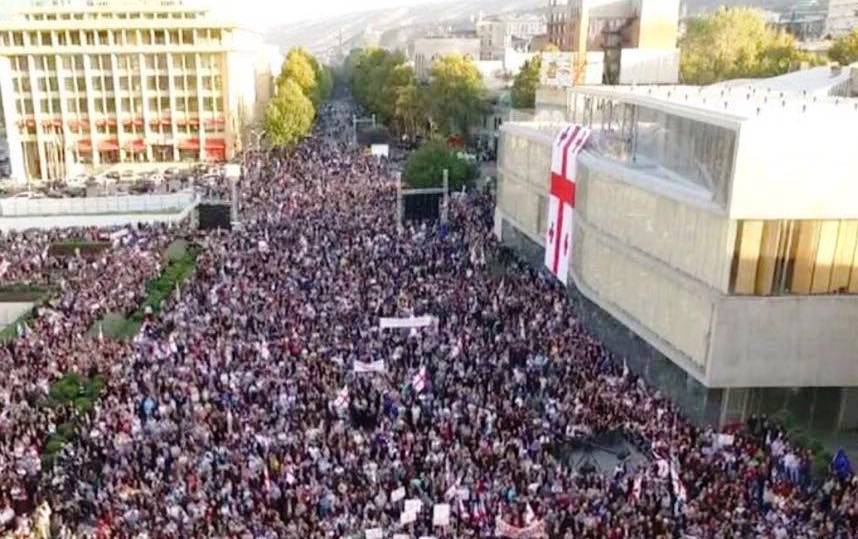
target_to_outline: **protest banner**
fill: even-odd
[[[354,361],[354,371],[356,374],[367,373],[371,373],[382,374],[386,372],[386,369],[383,360],[375,360],[377,361],[370,362]]]
[[[449,526],[450,522],[450,511],[451,509],[449,504],[443,503],[441,504],[435,504],[433,508],[433,526]]]
[[[397,502],[405,497],[405,487],[401,487],[391,492],[391,501],[393,502]]]
[[[379,325],[380,329],[405,329],[426,327],[431,325],[436,322],[436,317],[426,316],[422,316],[420,317],[396,318],[381,318]]]

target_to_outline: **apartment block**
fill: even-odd
[[[232,24],[214,19],[206,10],[188,7],[177,1],[127,0],[117,1],[59,2],[38,4],[23,10],[10,19],[0,22],[0,93],[13,178],[20,181],[61,179],[84,171],[95,171],[121,163],[166,163],[182,161],[224,161],[232,158],[241,146],[241,131],[255,120],[258,73],[253,59],[259,40],[243,33]]]

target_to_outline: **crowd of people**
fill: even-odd
[[[493,202],[487,194],[456,195],[449,205],[449,223],[397,223],[395,177],[386,164],[368,157],[347,143],[352,104],[341,99],[324,106],[313,135],[291,151],[248,158],[240,191],[242,226],[232,231],[194,232],[160,228],[136,229],[94,259],[49,257],[50,234],[29,233],[6,238],[2,259],[8,262],[2,281],[52,283],[61,292],[20,337],[0,349],[0,365],[7,377],[0,387],[0,514],[10,535],[31,533],[38,506],[51,508],[50,533],[76,537],[251,538],[407,537],[696,538],[858,537],[858,485],[852,477],[829,477],[820,488],[806,479],[811,455],[793,447],[778,428],[763,422],[728,434],[694,427],[670,402],[631,373],[581,326],[559,284],[517,260],[499,264],[502,248],[492,235]],[[159,272],[163,247],[180,232],[202,247],[195,274],[129,344],[98,338],[88,331],[103,313],[131,309],[141,300],[146,280]],[[49,467],[40,464],[40,449],[57,421],[40,403],[53,379],[70,371],[102,373],[107,386],[77,436]],[[563,454],[570,441],[609,432],[622,437],[644,454],[642,462],[604,470],[575,467]],[[432,323],[382,329],[380,319],[429,317]]]

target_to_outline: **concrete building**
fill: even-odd
[[[256,57],[261,41],[259,36],[213,18],[204,10],[183,5],[180,1],[154,0],[88,1],[43,3],[26,9],[0,24],[0,89],[13,178],[21,182],[31,179],[59,179],[85,171],[96,171],[120,163],[161,163],[192,160],[221,161],[231,159],[240,148],[242,130],[254,121],[258,111]]]
[[[533,38],[546,33],[546,20],[544,16],[532,14],[517,15],[501,16],[477,20],[476,25],[476,31],[481,43],[481,52],[480,59],[485,61],[502,60],[509,49],[518,52],[530,52]]]
[[[854,126],[858,124],[858,100],[813,96],[749,86],[700,88],[676,86],[598,87],[540,90],[536,123],[508,123],[501,128],[496,235],[535,264],[542,266],[552,141],[562,121],[588,125],[595,131],[588,147],[579,157],[570,282],[583,322],[636,371],[668,394],[701,424],[726,424],[746,419],[752,413],[790,411],[799,422],[828,430],[858,427],[858,251],[858,154],[854,150]]]
[[[480,60],[481,50],[481,42],[479,38],[443,37],[428,37],[415,40],[412,57],[414,61],[415,73],[420,80],[427,80],[430,75],[433,61],[441,57],[452,54],[458,54],[475,61]]]
[[[568,0],[550,0],[548,32],[549,40],[563,52],[586,53],[603,52],[603,79],[606,84],[637,84],[674,83],[678,81],[679,52],[677,46],[680,6],[680,0]]]
[[[835,38],[848,34],[856,28],[858,28],[858,0],[828,0],[826,23],[825,24],[825,35]]]

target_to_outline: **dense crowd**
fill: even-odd
[[[139,537],[306,538],[392,536],[599,538],[858,537],[858,489],[852,477],[831,477],[819,488],[808,481],[809,454],[792,447],[779,430],[763,421],[729,434],[694,428],[669,401],[626,370],[578,321],[559,285],[518,261],[499,264],[501,249],[492,235],[492,198],[478,193],[453,197],[449,224],[413,223],[398,229],[394,214],[396,187],[390,168],[349,147],[343,138],[352,116],[348,101],[323,106],[314,136],[286,154],[249,157],[241,187],[242,228],[193,236],[202,248],[196,273],[129,345],[99,339],[87,331],[104,312],[127,310],[140,301],[145,280],[158,272],[161,251],[175,230],[137,229],[94,260],[48,257],[49,235],[31,234],[5,239],[3,259],[9,261],[4,280],[51,282],[62,291],[19,339],[0,349],[0,365],[7,377],[0,389],[0,514],[12,514],[6,529],[31,529],[36,506],[51,507],[53,527],[81,537]],[[37,455],[55,420],[38,405],[52,379],[68,371],[103,373],[108,385],[77,440],[65,448],[53,467],[41,469]],[[645,459],[608,472],[572,466],[563,449],[573,440],[614,432],[640,450]],[[380,318],[433,317],[428,327],[381,330]],[[433,526],[435,505],[450,505],[449,525]]]

